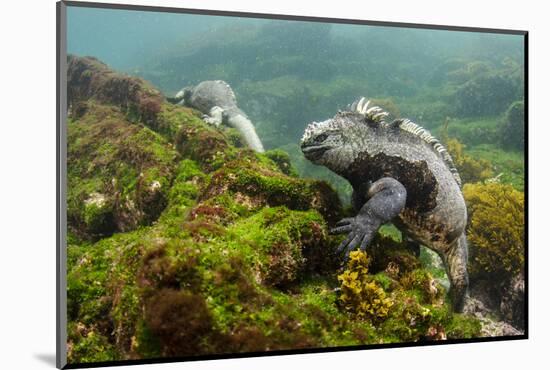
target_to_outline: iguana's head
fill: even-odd
[[[186,102],[188,102],[191,97],[193,91],[193,87],[186,87],[182,89],[175,95],[174,99],[175,99],[180,102],[181,106],[182,105]]]
[[[307,159],[316,164],[322,165],[341,175],[356,158],[360,151],[367,150],[368,141],[374,138],[383,123],[383,119],[387,114],[377,107],[368,108],[368,103],[362,98],[350,106],[348,111],[336,114],[333,118],[320,122],[312,122],[307,126],[301,141],[301,149]]]
[[[338,158],[342,158],[350,141],[345,125],[341,120],[337,120],[336,118],[326,120],[322,122],[312,122],[307,126],[301,141],[301,149],[307,159],[316,164],[323,165],[332,169],[331,164],[335,162]]]

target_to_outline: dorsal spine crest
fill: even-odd
[[[448,167],[459,186],[463,185],[459,174],[450,155],[446,149],[439,141],[439,140],[432,136],[430,132],[419,125],[413,122],[408,119],[403,119],[398,121],[399,128],[414,135],[418,137],[422,140],[431,145],[435,152],[439,154]]]
[[[370,101],[367,101],[363,96],[350,106],[350,111],[364,115],[366,119],[370,122],[393,127],[398,127],[402,130],[407,132],[419,138],[430,145],[433,149],[443,160],[449,169],[460,188],[462,184],[460,176],[449,153],[446,149],[430,132],[419,125],[407,119],[400,119],[388,124],[383,120],[389,114],[376,105],[369,108]]]

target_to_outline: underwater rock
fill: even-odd
[[[516,150],[525,150],[525,109],[523,100],[512,103],[508,108],[504,116],[504,119],[500,126],[500,135],[503,146],[509,148]]]
[[[249,159],[227,162],[223,167],[212,174],[210,183],[206,185],[200,199],[212,198],[224,194],[233,194],[236,201],[250,210],[257,210],[266,206],[277,206],[286,205],[289,209],[302,210],[313,209],[317,210],[330,222],[334,222],[341,214],[341,204],[337,195],[329,185],[321,181],[299,179],[285,175],[279,171],[261,166]]]
[[[81,103],[93,100],[101,103],[114,105],[120,108],[122,112],[147,125],[155,128],[157,121],[157,116],[164,101],[162,94],[145,81],[139,78],[125,75],[113,71],[105,64],[93,57],[80,57],[69,55],[67,62],[67,95],[69,111],[69,115],[79,117],[84,109]]]
[[[524,322],[525,314],[524,310],[525,306],[525,284],[524,277],[521,273],[512,278],[509,285],[504,290],[500,305],[500,312],[504,320],[520,330],[524,330]]]
[[[167,204],[167,198],[178,154],[164,138],[146,127],[136,125],[129,122],[119,109],[112,106],[89,103],[86,112],[79,118],[70,120],[68,126],[68,217],[69,229],[82,237],[96,238],[109,235],[117,231],[121,232],[132,230],[141,225],[148,225],[156,220]]]
[[[475,315],[483,321],[484,331],[488,336],[509,335],[517,335],[522,333],[524,329],[524,283],[522,276],[518,275],[508,286],[502,286],[502,283],[489,280],[473,280],[470,293],[470,300],[469,307],[466,312]],[[508,334],[498,334],[502,332],[510,333]]]
[[[194,293],[166,288],[157,292],[147,299],[145,306],[145,319],[148,327],[160,342],[163,356],[188,355],[193,355],[203,349],[199,339],[213,332],[213,322],[211,314],[203,297]]]
[[[505,321],[498,321],[494,319],[494,311],[489,309],[478,299],[470,297],[466,301],[464,312],[466,314],[471,315],[477,318],[481,324],[481,335],[484,337],[514,336],[523,334],[523,331],[517,329]]]
[[[83,207],[83,221],[86,226],[88,232],[93,235],[108,235],[113,233],[116,229],[116,224],[114,217],[113,202],[106,199],[105,195],[93,191],[84,201],[82,205]]]
[[[282,150],[278,149],[273,149],[265,152],[264,155],[271,159],[284,174],[294,177],[298,177],[297,172],[292,165],[290,157],[288,153]]]
[[[473,278],[471,282],[470,289],[470,296],[481,302],[487,310],[489,310],[496,313],[499,309],[501,300],[500,285],[499,284],[495,285],[491,280],[487,279],[477,279]]]
[[[523,77],[519,70],[515,70],[513,74],[508,70],[495,70],[491,73],[483,73],[474,77],[458,87],[452,97],[455,107],[455,111],[457,115],[464,117],[495,115],[501,114],[506,108],[512,102],[522,98]]]

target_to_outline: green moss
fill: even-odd
[[[289,154],[282,150],[278,149],[274,149],[267,151],[262,154],[273,161],[279,169],[282,172],[287,175],[294,177],[299,177],[297,172],[292,165]]]
[[[117,352],[122,353],[130,352],[131,339],[134,333],[138,317],[141,313],[139,292],[136,279],[142,254],[149,248],[153,248],[158,241],[147,234],[145,229],[129,233],[120,234],[104,239],[97,243],[80,247],[71,246],[69,250],[68,281],[67,293],[69,321],[79,322],[87,326],[93,326],[98,333],[111,338],[117,345]]]
[[[294,178],[261,166],[250,160],[242,160],[228,163],[221,169],[212,174],[211,180],[201,197],[206,198],[214,197],[227,192],[233,193],[238,202],[252,210],[268,205],[273,206],[284,205],[291,209],[302,210],[313,208],[319,210],[329,221],[334,221],[340,216],[341,206],[338,198],[334,191],[325,183],[317,181],[308,181]]]
[[[307,198],[311,197],[311,192],[303,188],[305,182],[284,177],[270,171],[262,171],[261,168],[242,168],[234,168],[236,177],[234,183],[230,185],[230,189],[246,191],[253,195],[260,195],[265,194],[267,198],[266,202],[273,205],[282,204],[287,204],[292,207],[298,209],[307,209],[309,204]]]
[[[158,134],[145,127],[141,127],[127,122],[121,112],[115,108],[92,104],[82,117],[71,121],[68,126],[68,214],[69,228],[81,237],[95,239],[120,231],[129,231],[141,225],[148,225],[155,221],[167,204],[167,196],[172,180],[172,175],[178,155],[168,142]]]
[[[394,295],[393,300],[395,303],[389,315],[380,327],[380,334],[383,343],[408,342],[414,342],[420,340],[427,332],[431,322],[431,309],[419,304],[415,296],[406,292],[400,292]]]
[[[237,129],[229,127],[224,126],[220,127],[222,128],[224,134],[231,145],[237,148],[245,148],[247,145],[243,138],[241,134]]]
[[[244,199],[237,198],[230,194],[221,194],[205,201],[207,203],[218,205],[223,207],[228,213],[236,218],[240,218],[247,217],[253,214],[253,213],[247,203],[242,201]]]
[[[464,339],[479,338],[481,334],[481,325],[480,321],[473,317],[465,315],[457,314],[452,314],[452,317],[446,325],[446,329],[448,337],[452,339]]]
[[[370,268],[371,272],[376,273],[384,271],[396,278],[401,276],[420,267],[420,263],[415,256],[410,244],[405,241],[397,241],[391,237],[385,236],[381,233],[378,233],[369,246],[369,253],[372,260]]]
[[[187,159],[180,161],[174,173],[174,178],[167,196],[167,207],[159,218],[159,222],[168,225],[172,225],[181,221],[187,213],[191,206],[195,204],[200,193],[200,189],[207,180],[207,176],[199,168],[197,162]]]
[[[69,339],[67,360],[69,364],[88,363],[95,362],[112,361],[120,359],[119,355],[113,345],[109,342],[107,337],[98,333],[92,329],[86,328],[79,324],[70,324],[68,330],[68,335]]]
[[[98,320],[103,320],[105,313],[109,311],[110,300],[108,299],[106,286],[107,272],[109,265],[105,257],[100,251],[94,250],[86,251],[90,248],[71,245],[68,249],[67,304],[68,320],[76,320],[76,319],[87,324],[91,324]]]
[[[238,217],[226,226],[227,232],[221,235],[205,234],[197,241],[189,240],[192,235],[185,224],[174,234],[162,223],[135,233],[118,235],[90,246],[76,247],[70,252],[71,268],[70,281],[79,281],[79,289],[70,293],[71,302],[92,301],[94,305],[76,304],[75,320],[96,323],[107,317],[104,333],[115,332],[117,356],[183,355],[192,352],[209,353],[351,345],[363,343],[398,342],[419,340],[439,326],[446,328],[450,319],[450,307],[446,302],[441,309],[425,303],[418,289],[427,273],[416,269],[414,282],[408,290],[384,272],[368,276],[396,305],[382,322],[356,321],[338,308],[335,276],[332,272],[325,276],[310,268],[315,259],[308,257],[307,269],[303,259],[309,249],[313,257],[330,248],[323,219],[316,211],[295,211],[279,207],[262,209],[247,216]],[[180,322],[165,317],[175,304],[183,321],[196,319],[184,315],[194,310],[197,322],[186,329],[183,342],[161,326],[161,322]],[[151,314],[143,322],[143,307]],[[452,329],[453,336],[468,335]],[[95,258],[94,264],[82,263],[89,258]],[[111,301],[103,301],[101,297],[113,297]],[[189,342],[192,335],[196,342]]]
[[[229,162],[238,158],[248,159],[250,160],[254,158],[254,152],[249,149],[238,149],[231,145],[223,133],[219,130],[213,127],[206,125],[203,121],[196,119],[192,119],[180,124],[174,139],[176,147],[182,156],[196,161],[205,172],[210,172],[220,168]]]
[[[109,235],[114,232],[114,223],[113,204],[109,204],[104,198],[103,195],[96,193],[90,193],[89,198],[84,201],[82,217],[88,231],[92,234]]]
[[[313,248],[320,253],[327,244],[327,233],[325,224],[321,216],[315,211],[302,212],[289,210],[283,207],[265,208],[253,216],[236,224],[228,231],[240,236],[241,242],[245,243],[264,255],[261,268],[264,282],[268,285],[279,286],[285,286],[295,281],[304,264],[303,250]]]
[[[391,291],[395,289],[396,289],[396,281],[385,273],[379,273],[372,276],[372,280],[376,282],[379,286],[381,286],[384,291]]]
[[[161,344],[159,340],[152,332],[144,321],[140,320],[137,325],[135,336],[135,340],[132,344],[132,348],[133,352],[138,353],[140,357],[147,358],[158,358],[162,356],[161,348]]]
[[[445,290],[441,285],[437,283],[431,273],[423,269],[416,269],[405,274],[400,278],[400,282],[404,289],[415,293],[421,303],[426,304],[434,304],[443,300],[445,295]]]
[[[158,123],[159,131],[173,141],[176,137],[179,130],[186,126],[201,126],[202,121],[198,112],[191,109],[170,104],[164,104],[158,115]]]

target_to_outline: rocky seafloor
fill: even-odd
[[[341,258],[333,253],[342,237],[329,235],[328,228],[350,211],[343,209],[337,193],[326,182],[298,177],[285,152],[277,150],[259,154],[245,148],[239,134],[231,128],[217,129],[204,123],[197,111],[168,103],[159,91],[143,80],[114,72],[95,58],[68,57],[68,174],[67,214],[68,224],[67,269],[68,361],[73,363],[183,356],[457,339],[521,334],[521,297],[471,298],[464,314],[453,313],[447,298],[445,273],[436,256],[423,248],[418,258],[393,227],[385,225],[365,257],[357,255],[342,269]],[[477,288],[481,297],[492,289]]]

